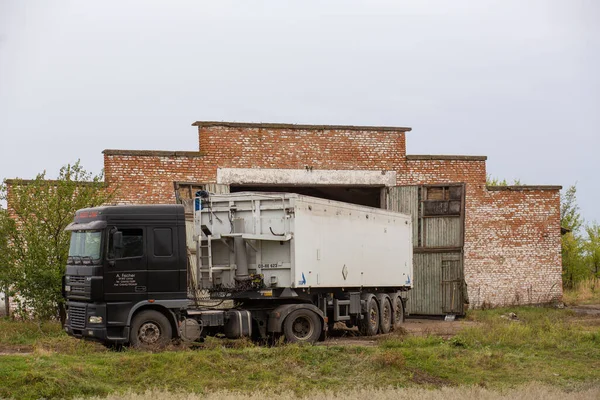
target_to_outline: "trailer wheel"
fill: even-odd
[[[403,324],[405,319],[404,308],[401,296],[398,294],[392,298],[393,305],[392,303],[393,311],[393,325],[394,329],[398,329]]]
[[[284,321],[284,335],[287,341],[291,343],[315,343],[321,335],[322,329],[322,324],[321,319],[317,314],[310,310],[304,309],[298,309],[289,314]]]
[[[390,332],[392,328],[393,314],[392,305],[389,296],[385,295],[378,296],[380,307],[380,320],[379,333],[386,334]]]
[[[172,338],[172,328],[170,323],[166,316],[159,312],[154,310],[145,310],[134,316],[131,326],[130,341],[131,346],[135,348],[146,349],[160,349],[166,347],[170,342]]]
[[[359,325],[361,334],[365,336],[373,336],[377,334],[379,329],[380,315],[379,311],[379,307],[376,300],[374,296],[372,296],[367,299],[366,312],[361,320]]]

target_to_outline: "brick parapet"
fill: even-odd
[[[205,163],[225,168],[257,168],[302,169],[308,166],[318,169],[359,170],[396,170],[406,157],[405,135],[403,131],[387,131],[315,129],[291,129],[245,128],[221,126],[199,126],[199,149],[205,156]]]

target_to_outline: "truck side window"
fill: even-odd
[[[154,228],[154,256],[160,257],[163,256],[172,256],[173,250],[172,232],[171,228]]]
[[[109,236],[109,248],[108,259],[116,259],[136,257],[141,257],[143,254],[143,229],[122,229],[121,231],[123,235],[123,249],[114,249],[112,235]]]

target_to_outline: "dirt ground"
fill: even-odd
[[[331,332],[330,335],[326,341],[318,344],[321,345],[360,345],[364,346],[375,345],[382,339],[399,335],[423,336],[432,335],[436,335],[446,339],[450,338],[455,335],[463,328],[469,326],[475,326],[477,322],[460,319],[452,321],[446,321],[441,318],[418,318],[412,317],[406,319],[401,331],[388,334],[375,337],[359,337],[357,329],[337,329]]]
[[[593,305],[584,305],[569,307],[570,310],[574,311],[579,314],[582,314],[596,316],[600,317],[600,304],[597,304]]]
[[[18,345],[4,344],[0,344],[0,356],[3,355],[22,355],[31,354],[33,351],[33,346],[29,345]]]
[[[447,321],[440,319],[408,318],[404,324],[404,328],[408,334],[415,336],[423,336],[432,334],[440,336],[444,338],[449,338],[457,334],[464,327],[477,325],[477,322],[460,319],[452,321]]]

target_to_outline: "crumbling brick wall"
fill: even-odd
[[[473,232],[465,247],[465,271],[467,280],[471,285],[469,293],[476,306],[486,305],[537,304],[560,300],[562,296],[562,266],[560,224],[560,197],[558,189],[539,187],[499,187],[486,189],[478,207],[472,208]]]
[[[561,272],[559,194],[557,187],[486,188],[486,157],[434,156],[406,156],[405,128],[306,126],[263,124],[199,123],[199,152],[105,150],[104,155],[106,182],[119,191],[119,203],[171,203],[175,201],[173,181],[216,183],[217,167],[240,168],[303,169],[396,171],[398,185],[466,183],[464,269],[471,306],[540,303],[560,299],[562,295]]]
[[[490,305],[535,304],[560,300],[562,296],[562,268],[560,228],[560,202],[559,189],[555,187],[532,186],[526,187],[504,187],[486,188],[486,166],[484,157],[456,157],[414,156],[408,156],[405,172],[398,177],[398,185],[432,184],[460,182],[465,183],[465,226],[464,271],[472,307]]]

